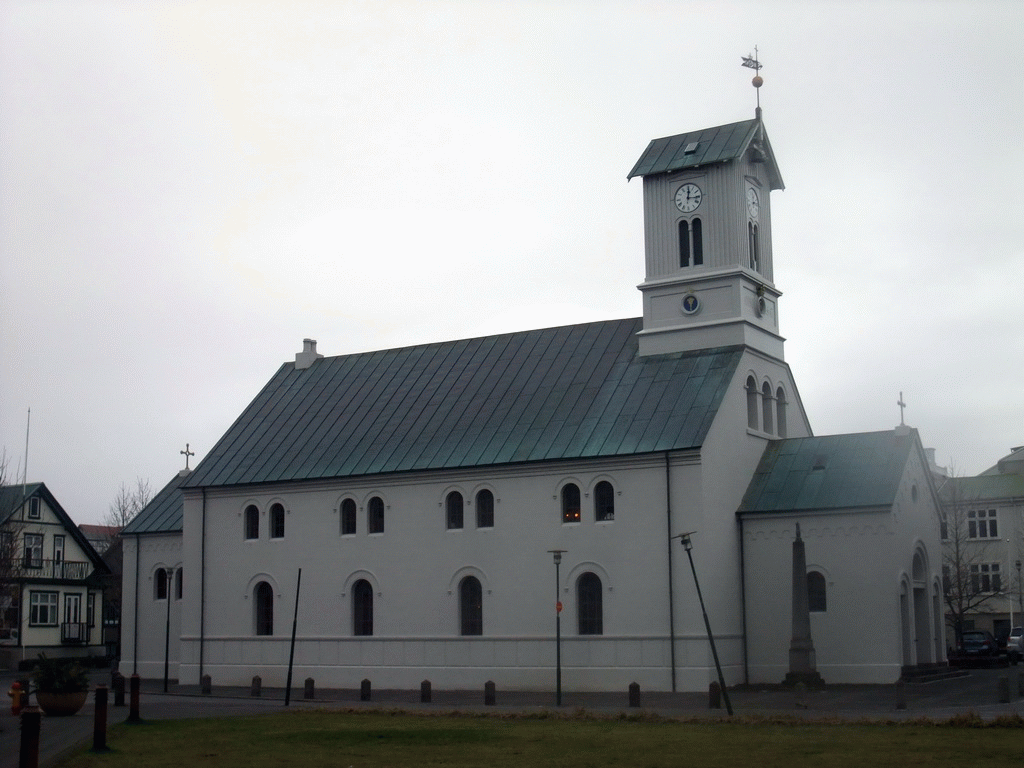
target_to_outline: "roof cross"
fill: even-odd
[[[904,419],[904,411],[906,404],[903,400],[903,394],[901,390],[897,405],[899,406],[900,410],[901,423],[900,426],[905,426]]]
[[[181,454],[185,456],[186,460],[186,465],[185,470],[189,469],[189,457],[195,455],[195,453],[189,450],[189,443],[186,444],[186,449],[179,452]]]

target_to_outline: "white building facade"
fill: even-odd
[[[556,604],[561,605],[563,682],[571,690],[613,690],[637,682],[647,690],[703,690],[717,677],[693,579],[677,536],[692,531],[693,554],[727,683],[780,682],[789,634],[789,589],[777,590],[754,611],[745,585],[789,579],[790,555],[746,545],[737,514],[768,446],[812,435],[790,370],[783,358],[771,253],[769,194],[783,184],[760,118],[653,141],[629,175],[644,177],[647,251],[643,317],[334,357],[318,355],[313,341],[281,368],[192,473],[178,478],[126,529],[125,576],[124,663],[147,675],[172,663],[180,681],[243,685],[258,674],[266,685],[285,684],[293,618],[296,624],[295,679],[313,677],[319,686],[416,688],[424,678],[443,688],[478,688],[488,680],[507,690],[554,687]],[[821,653],[843,682],[900,675],[899,622],[893,620],[885,643],[854,656],[847,644]],[[926,584],[937,583],[937,524],[890,542],[894,561],[910,563],[922,543]],[[179,605],[159,603],[150,581],[169,569],[187,576]],[[857,592],[864,615],[891,608],[899,593],[894,589]],[[849,550],[833,572],[875,567],[868,555]],[[861,543],[872,552],[887,526],[873,524]],[[177,645],[161,654],[160,633],[169,627]],[[918,516],[888,528],[915,527]]]

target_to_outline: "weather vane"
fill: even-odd
[[[759,99],[759,90],[763,83],[763,78],[758,74],[763,65],[759,62],[757,45],[755,47],[753,56],[749,55],[742,57],[742,66],[755,70],[755,75],[751,81],[756,90],[757,94],[756,114],[759,118],[761,111]]]

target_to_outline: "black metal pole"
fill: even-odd
[[[683,544],[686,549],[701,607],[704,621],[712,652],[716,668],[722,695],[725,702],[728,714],[733,715],[731,704],[727,691],[713,636],[704,603],[692,556],[691,549]]]
[[[561,605],[559,599],[559,591],[560,579],[559,575],[560,567],[560,555],[556,555],[555,565],[556,569],[556,706],[562,706],[561,653],[561,640],[560,623]]]
[[[167,694],[169,683],[169,649],[170,629],[171,595],[173,576],[173,571],[165,570],[165,593],[167,606],[166,611],[165,636],[165,654],[163,684],[163,692]]]
[[[297,618],[301,580],[301,567],[298,571],[291,638],[289,661],[286,685],[286,689],[285,706],[289,706],[292,681],[294,654],[296,640]]]

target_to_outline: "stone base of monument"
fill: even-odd
[[[782,684],[785,687],[799,689],[821,689],[825,687],[825,682],[817,671],[809,672],[788,672]]]

